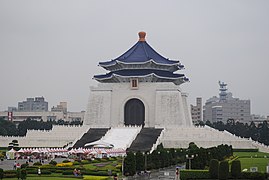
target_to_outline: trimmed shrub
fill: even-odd
[[[73,170],[66,170],[62,172],[62,175],[73,175]]]
[[[27,163],[25,163],[21,165],[22,170],[24,168],[26,168],[30,165]]]
[[[38,162],[36,162],[32,165],[35,166],[42,166],[42,163]]]
[[[30,174],[37,174],[37,170],[27,170],[27,173]]]
[[[82,160],[81,163],[84,164],[89,164],[91,162],[88,160]]]
[[[17,176],[17,171],[15,170],[7,170],[5,171],[4,172],[4,178],[16,178]]]
[[[41,174],[47,174],[47,175],[51,174],[51,171],[47,170],[43,170],[42,169]]]
[[[57,165],[57,162],[52,160],[48,163],[51,165],[55,165],[53,166]]]
[[[2,168],[0,168],[0,179],[2,180],[4,176],[4,172]]]
[[[21,177],[21,169],[19,167],[16,171],[16,176],[19,180]]]
[[[66,163],[71,162],[70,160],[63,160],[62,163]]]
[[[232,161],[231,168],[231,173],[232,177],[237,178],[239,178],[241,174],[241,162],[238,160],[234,160],[236,161]]]
[[[87,180],[108,180],[109,178],[108,177],[98,176],[87,176],[82,179]]]
[[[80,172],[84,175],[88,175],[103,176],[108,176],[108,171],[104,170],[105,171],[101,171],[87,170],[83,170]],[[118,173],[114,171],[113,172],[112,170],[111,175],[115,175]]]
[[[55,173],[63,173],[63,170],[55,170]]]
[[[259,152],[259,149],[233,149],[233,152]]]
[[[92,160],[92,163],[99,163],[100,161],[100,159],[96,159]]]
[[[25,180],[27,176],[27,172],[26,169],[21,169],[20,176],[21,179],[24,180]]]
[[[210,177],[214,179],[217,179],[218,177],[219,163],[220,162],[216,159],[211,159],[210,162],[209,169]]]
[[[74,160],[73,165],[79,165],[81,164],[77,161],[75,161]]]
[[[229,166],[228,161],[221,161],[219,165],[219,167],[218,176],[219,180],[224,180],[228,179],[229,173]]]
[[[241,175],[241,179],[251,179],[260,180],[264,180],[266,177],[266,173],[256,172],[242,172]]]
[[[210,179],[210,175],[208,170],[180,170],[180,178],[181,180],[196,179]]]
[[[60,167],[68,167],[73,166],[73,163],[72,162],[69,162],[65,163],[59,163],[55,166]]]

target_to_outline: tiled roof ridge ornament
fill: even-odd
[[[142,31],[138,33],[139,37],[139,41],[142,42],[147,41],[145,40],[146,32]]]

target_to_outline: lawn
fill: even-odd
[[[39,176],[31,177],[27,176],[27,180],[78,180],[78,178],[71,178],[59,177],[55,177],[51,176],[53,177],[46,176],[42,177],[41,175],[41,177]],[[84,177],[80,179],[83,180],[81,179],[89,180],[112,180],[112,177],[108,178],[110,177],[98,176],[84,176]],[[16,178],[4,178],[4,180],[19,180]]]
[[[249,171],[251,167],[257,167],[259,172],[266,172],[266,166],[268,165],[269,159],[267,158],[239,158],[239,159],[241,162],[241,167],[242,171],[244,169],[248,169],[248,171]]]
[[[27,177],[27,180],[77,180],[74,178],[68,178],[54,177],[50,177],[46,176],[48,177]],[[4,178],[4,180],[19,180],[16,178]]]
[[[269,161],[269,153],[257,152],[234,152],[234,155],[239,157],[238,160],[240,160],[241,164],[241,169],[247,169],[249,172],[251,167],[257,167],[259,172],[266,172],[266,166],[268,165]]]
[[[236,152],[232,153],[236,156],[243,157],[265,157],[263,156],[269,157],[269,153],[259,152]]]

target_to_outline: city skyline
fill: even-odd
[[[98,84],[92,77],[96,74],[104,74],[104,70],[96,65],[101,61],[106,61],[117,57],[128,50],[134,44],[138,41],[138,32],[143,31],[147,32],[146,40],[153,48],[164,56],[170,59],[180,60],[186,69],[181,71],[189,78],[191,82],[181,85],[182,90],[189,94],[188,104],[195,104],[196,97],[203,97],[203,103],[212,96],[218,96],[219,91],[218,80],[223,81],[228,84],[228,91],[233,93],[234,97],[251,100],[251,114],[269,115],[267,105],[269,86],[266,82],[269,75],[267,68],[269,64],[269,24],[267,20],[269,16],[269,2],[264,0],[254,1],[214,1],[210,0],[202,1],[142,1],[128,2],[120,0],[112,1],[71,1],[67,0],[53,1],[14,1],[2,0],[0,4],[0,60],[1,64],[0,79],[2,83],[0,97],[0,111],[7,110],[7,106],[17,106],[17,103],[29,97],[43,96],[49,103],[49,108],[63,101],[68,102],[68,110],[73,111],[86,110],[89,93],[89,87]]]

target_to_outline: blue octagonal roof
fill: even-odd
[[[170,59],[164,57],[155,51],[145,40],[145,33],[143,38],[142,36],[141,38],[141,34],[139,34],[140,38],[138,42],[126,52],[117,58],[110,61],[104,62],[102,62],[98,63],[102,66],[108,66],[113,65],[117,62],[114,61],[120,61],[127,64],[142,63],[144,63],[150,60],[152,60],[156,63],[159,64],[174,65],[178,65],[179,63],[179,61],[173,60],[168,60]]]

